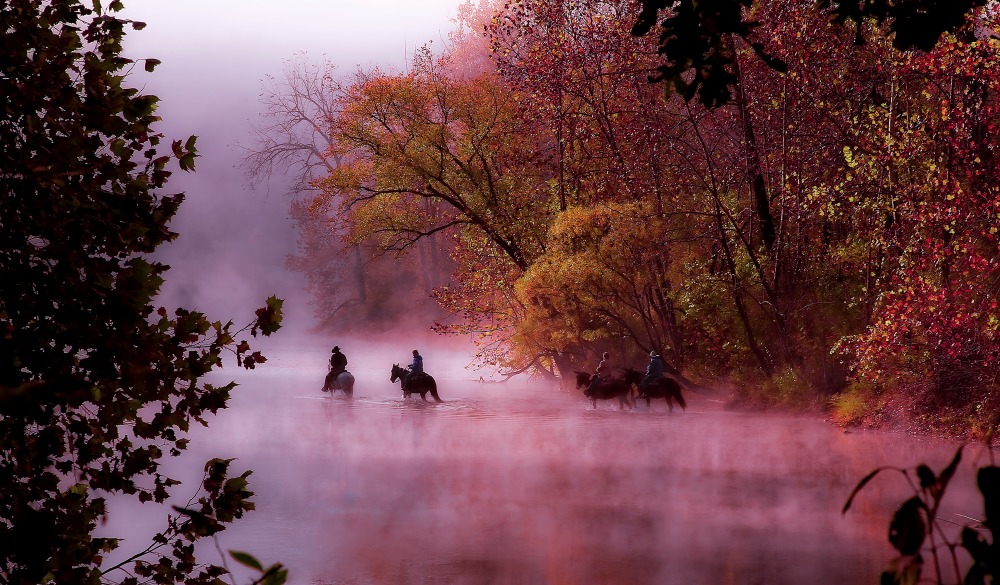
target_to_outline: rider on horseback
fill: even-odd
[[[407,368],[409,371],[403,383],[404,387],[409,387],[412,379],[417,376],[424,374],[423,367],[423,358],[415,348],[412,352],[413,360],[411,364]]]
[[[651,384],[658,384],[664,375],[664,365],[662,359],[656,351],[652,350],[649,355],[650,359],[645,375],[639,386],[640,392]]]
[[[332,350],[332,354],[330,358],[330,373],[331,379],[335,379],[337,375],[346,370],[347,363],[347,359],[338,346],[334,346]]]
[[[606,382],[612,378],[613,363],[610,357],[610,353],[606,351],[602,354],[602,359],[596,369],[587,392],[592,392],[597,388],[600,383]]]
[[[329,362],[330,370],[326,376],[322,390],[325,392],[334,392],[341,389],[348,397],[353,395],[354,378],[346,369],[347,363],[347,359],[338,346],[334,346],[332,350]]]

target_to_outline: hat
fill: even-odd
[[[649,354],[650,357],[654,357],[658,356],[657,352],[655,350],[651,350]]]
[[[334,346],[332,350],[332,354],[333,353],[340,351],[340,350],[339,346]]]

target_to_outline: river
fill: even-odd
[[[879,465],[911,467],[924,461],[938,471],[952,459],[956,444],[892,433],[844,432],[818,417],[729,412],[718,402],[688,393],[689,409],[670,413],[662,401],[623,412],[610,402],[592,408],[580,393],[537,381],[478,382],[480,373],[464,369],[468,356],[432,349],[423,351],[428,372],[436,376],[443,403],[424,402],[416,395],[404,400],[388,379],[391,361],[406,362],[410,347],[397,344],[354,348],[344,344],[357,384],[353,401],[320,392],[328,349],[296,348],[282,351],[249,376],[229,368],[222,373],[241,381],[230,407],[194,434],[191,449],[173,470],[189,486],[200,478],[198,463],[212,456],[234,458],[233,472],[250,468],[257,509],[218,537],[219,548],[249,551],[266,564],[283,562],[292,585],[443,584],[821,584],[874,583],[894,552],[885,537],[893,509],[913,494],[901,474],[886,472],[867,485],[845,516],[840,511],[856,482]],[[970,447],[945,500],[942,517],[960,524],[963,516],[982,516],[982,502],[973,485],[974,457],[984,463],[982,449]],[[102,531],[142,539],[141,520],[147,512],[129,504],[118,504]],[[219,562],[214,544],[200,551],[205,561]],[[239,584],[249,582],[251,575],[230,563]]]

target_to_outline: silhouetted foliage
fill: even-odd
[[[960,582],[970,585],[993,583],[1000,572],[1000,551],[997,547],[998,521],[1000,514],[1000,467],[992,465],[980,467],[977,471],[977,485],[984,499],[984,517],[978,526],[962,526],[959,542],[953,542],[945,532],[938,514],[944,496],[961,460],[963,448],[960,447],[950,463],[937,475],[924,463],[911,470],[889,467],[878,467],[862,479],[852,492],[841,512],[846,513],[861,490],[882,471],[890,470],[901,473],[913,488],[914,496],[906,500],[896,511],[890,523],[887,539],[900,554],[881,575],[881,584],[896,584],[926,582],[935,583]],[[966,550],[971,560],[962,579],[962,563],[957,554],[959,548]],[[930,556],[934,573],[933,579],[924,576],[925,554]],[[953,574],[954,581],[944,577],[949,573]]]
[[[738,37],[748,44],[763,61],[776,70],[786,71],[788,65],[751,38],[751,33],[760,23],[754,19],[754,9],[762,3],[751,0],[715,0],[709,1],[679,0],[641,0],[642,10],[633,27],[633,35],[642,36],[656,28],[658,32],[658,52],[664,59],[652,81],[670,83],[687,102],[697,95],[700,102],[708,107],[716,107],[728,102],[737,79],[733,71],[736,60],[733,38]],[[856,0],[818,0],[817,9],[828,11],[831,20],[842,25],[852,20],[856,28],[855,43],[864,43],[863,24],[871,19],[880,25],[885,24],[896,48],[900,50],[917,49],[927,51],[935,46],[943,34],[962,26],[971,10],[986,5],[986,0],[957,0],[945,2],[927,2],[923,0],[881,0],[860,2]]]
[[[0,5],[0,268],[0,583],[105,583],[111,570],[124,570],[123,583],[217,583],[225,568],[198,564],[193,555],[194,540],[215,534],[252,507],[247,482],[249,471],[230,478],[228,460],[208,461],[200,494],[169,519],[169,525],[148,548],[113,567],[101,567],[106,555],[119,547],[118,539],[94,537],[94,530],[108,511],[106,497],[125,494],[144,502],[165,502],[177,481],[160,473],[161,460],[180,454],[187,446],[186,430],[227,405],[234,382],[220,387],[198,381],[221,364],[223,351],[232,352],[239,366],[252,369],[266,358],[236,337],[242,333],[269,335],[280,327],[282,301],[272,297],[242,331],[193,311],[157,309],[152,304],[168,267],[147,256],[176,235],[167,228],[184,196],[161,194],[174,160],[182,170],[194,170],[195,137],[167,145],[155,129],[157,99],[125,84],[128,72],[137,64],[121,55],[125,28],[141,29],[144,24],[116,18],[122,2],[84,4],[70,0],[11,0]],[[147,58],[144,69],[151,72],[159,61]]]

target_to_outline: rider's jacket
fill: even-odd
[[[662,377],[664,373],[664,366],[660,356],[655,356],[651,358],[646,371],[646,377],[652,379]]]
[[[408,367],[411,373],[412,374],[423,373],[423,358],[419,354],[413,357],[413,361]]]

